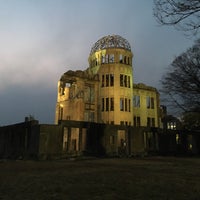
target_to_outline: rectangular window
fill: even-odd
[[[122,98],[120,98],[120,111],[124,111],[124,99]]]
[[[150,108],[150,97],[148,95],[146,98],[146,106],[149,110]]]
[[[104,87],[104,83],[105,79],[104,81],[104,75],[102,75],[102,87]]]
[[[151,125],[151,118],[147,117],[147,127],[150,127]]]
[[[106,87],[110,86],[109,85],[109,74],[106,74]]]
[[[110,86],[114,86],[114,74],[110,74]]]
[[[102,111],[104,111],[104,98],[102,98]]]
[[[130,62],[130,58],[128,56],[128,63],[127,63],[129,66]]]
[[[124,78],[124,86],[127,87],[127,75],[125,75]]]
[[[155,118],[152,118],[152,125],[151,123],[152,127],[155,127]]]
[[[119,62],[122,63],[123,63],[123,57],[121,53],[119,57]]]
[[[114,63],[114,54],[110,54],[109,57],[109,63]]]
[[[134,95],[133,98],[133,106],[136,107],[140,107],[140,96],[136,95]]]
[[[155,98],[151,97],[151,108],[154,109],[154,99]]]
[[[141,121],[139,116],[134,116],[134,126],[136,127],[140,127],[141,125]]]
[[[126,56],[124,56],[124,62],[126,65]]]
[[[130,76],[128,76],[128,88],[130,88]]]
[[[123,86],[123,74],[120,74],[120,86],[124,87]]]
[[[103,65],[105,62],[105,57],[106,56],[102,55],[102,60],[101,61]]]
[[[105,59],[105,63],[108,63],[108,59],[109,55],[107,54],[106,53]]]
[[[141,123],[140,121],[140,117],[138,115],[136,119],[137,119],[137,124],[135,124],[139,127]]]
[[[125,111],[127,111],[127,98],[125,98]]]
[[[114,98],[110,98],[110,111],[114,111]]]
[[[131,100],[129,98],[128,103],[128,110],[130,113],[131,109]]]
[[[106,98],[106,111],[109,111],[109,98]]]

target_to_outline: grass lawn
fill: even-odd
[[[151,199],[168,200],[176,199],[185,200],[196,200],[200,199],[200,158],[185,158],[163,157],[149,157],[145,158],[140,158],[136,159],[132,158],[110,159],[96,159],[74,160],[46,161],[0,161],[0,200],[72,200],[119,200],[133,200],[138,199],[147,200]]]

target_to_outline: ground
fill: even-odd
[[[200,198],[200,158],[185,158],[163,157],[149,157],[145,158],[133,158],[97,159],[93,158],[50,161],[8,161],[4,160],[0,161],[0,200],[88,200],[131,200],[135,199],[142,200],[157,199],[172,200],[174,199],[179,200],[196,200]]]

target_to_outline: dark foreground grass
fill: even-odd
[[[141,159],[100,159],[61,161],[0,161],[0,200],[69,200],[110,200],[114,199],[129,200],[139,199],[146,200],[152,199],[167,200],[175,199],[186,200],[196,200],[200,199],[200,158],[170,158],[152,157]]]

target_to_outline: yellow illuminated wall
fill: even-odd
[[[159,127],[160,125],[160,120],[159,111],[160,113],[159,95],[158,91],[154,88],[140,83],[141,84],[134,84],[133,87],[133,119],[134,126],[140,126]]]
[[[60,81],[58,83],[58,90],[56,108],[55,119],[55,123],[57,124],[59,120],[67,120],[82,121],[86,121],[97,122],[97,100],[98,96],[95,94],[98,94],[98,78],[96,81],[96,77],[89,78],[88,76],[84,77],[84,72],[80,71],[76,72],[67,72],[62,76]]]
[[[101,123],[133,125],[133,121],[132,114],[133,116],[132,105],[132,95],[133,91],[132,87],[133,83],[132,58],[133,56],[131,52],[124,49],[118,48],[109,48],[111,49],[101,50],[90,55],[88,60],[90,65],[89,70],[90,74],[98,74],[99,78],[99,94],[98,103],[100,106],[99,118]]]

